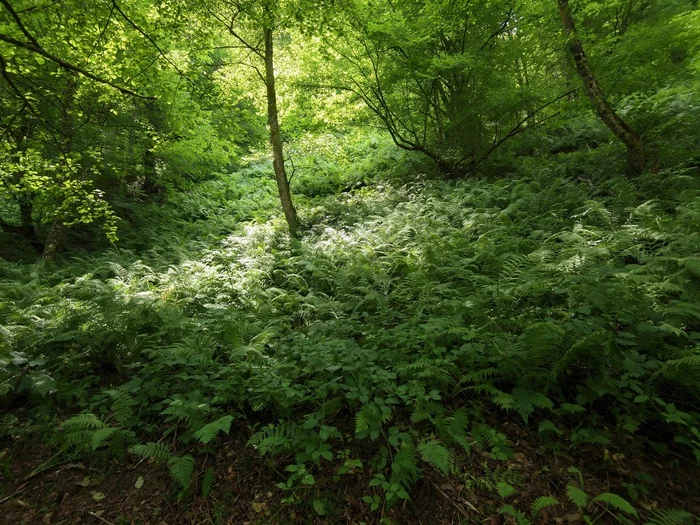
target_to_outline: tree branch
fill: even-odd
[[[111,87],[119,91],[124,94],[144,99],[155,100],[157,97],[142,95],[130,89],[118,85],[108,80],[102,78],[84,69],[47,52],[44,48],[37,44],[23,42],[4,34],[0,34],[0,40],[10,44],[27,50],[40,55],[55,63],[65,69],[72,71],[97,82]]]

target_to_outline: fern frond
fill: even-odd
[[[215,475],[214,471],[210,466],[205,472],[202,478],[201,485],[202,497],[205,498],[208,496],[212,489],[215,481]]]
[[[129,452],[142,458],[153,459],[159,462],[164,462],[171,458],[172,454],[170,447],[163,443],[148,442],[150,443],[135,445],[129,448]]]
[[[169,470],[172,477],[180,486],[184,491],[188,488],[192,481],[194,472],[195,461],[193,457],[189,455],[179,456],[171,457],[168,461]]]
[[[588,495],[584,491],[579,488],[572,485],[568,485],[566,491],[567,489],[567,495],[570,501],[579,508],[585,507],[588,501]]]
[[[451,453],[443,444],[436,440],[431,440],[431,441],[418,445],[418,450],[421,456],[422,460],[439,470],[443,475],[448,475],[452,472],[454,463]]]
[[[549,496],[541,496],[536,499],[533,503],[531,507],[531,512],[532,516],[535,516],[544,509],[558,505],[560,504],[557,498],[547,495]]]
[[[532,525],[532,521],[528,519],[527,515],[523,512],[518,510],[514,507],[509,504],[501,507],[498,512],[501,514],[511,515],[514,518],[518,525]]]
[[[106,443],[108,439],[114,435],[119,429],[112,427],[107,427],[96,430],[92,435],[92,447],[93,451],[96,450]]]
[[[200,442],[206,444],[213,440],[216,435],[220,432],[228,433],[230,430],[231,424],[234,419],[232,415],[228,415],[222,417],[217,420],[206,425],[193,434]]]
[[[91,413],[87,413],[74,416],[63,422],[61,426],[61,430],[73,432],[77,430],[94,430],[107,428],[109,426],[102,421],[95,415]]]
[[[652,516],[644,525],[689,525],[692,521],[694,516],[690,513],[682,510],[674,509],[667,510],[657,510]]]
[[[592,499],[592,502],[604,503],[616,509],[624,512],[631,515],[637,516],[637,512],[634,508],[628,501],[621,497],[615,494],[611,493],[602,493]]]

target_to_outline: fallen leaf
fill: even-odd
[[[98,492],[93,492],[92,497],[93,500],[97,502],[102,501],[106,497],[104,493]]]
[[[136,489],[140,489],[144,484],[144,479],[142,476],[138,476],[138,477],[134,485]]]
[[[266,506],[266,504],[265,503],[253,502],[252,505],[252,509],[255,513],[259,513],[265,510]]]
[[[91,481],[90,477],[85,477],[80,481],[76,482],[76,484],[82,487],[87,487],[89,486]]]

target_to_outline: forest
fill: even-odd
[[[688,0],[0,0],[0,523],[115,525],[241,524],[464,525],[599,524],[689,525],[700,521],[700,4]]]

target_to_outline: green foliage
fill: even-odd
[[[497,489],[498,493],[501,497],[505,499],[509,497],[514,494],[516,490],[513,486],[508,483],[504,482],[499,482],[497,485]]]
[[[0,406],[11,414],[1,422],[3,435],[18,435],[49,419],[59,427],[51,441],[63,457],[129,453],[168,467],[180,495],[217,496],[217,471],[211,462],[230,433],[249,435],[248,445],[282,473],[276,485],[291,502],[313,491],[311,506],[319,516],[332,512],[320,493],[353,476],[367,481],[362,500],[371,511],[389,513],[412,498],[412,487],[421,477],[454,476],[467,456],[500,466],[513,459],[520,432],[539,440],[545,451],[605,447],[606,459],[623,446],[645,443],[700,462],[700,238],[698,166],[697,11],[675,0],[647,12],[632,1],[629,21],[615,19],[624,2],[578,2],[582,33],[594,68],[611,69],[600,77],[620,111],[645,137],[649,171],[632,180],[622,175],[621,150],[583,102],[577,80],[554,49],[564,50],[552,4],[526,1],[504,8],[492,2],[354,2],[329,13],[326,4],[245,2],[243,37],[274,28],[287,168],[304,229],[290,240],[279,217],[277,187],[267,152],[260,147],[267,100],[255,71],[238,68],[258,55],[231,43],[233,34],[188,3],[158,6],[135,0],[124,7],[143,32],[111,19],[109,3],[86,6],[73,0],[36,9],[15,1],[43,45],[95,75],[157,98],[141,99],[43,59],[33,50],[2,40],[0,120],[0,257],[31,260],[22,247],[39,248],[56,225],[68,228],[66,256],[48,264],[0,260]],[[640,519],[631,503],[614,493],[587,494],[580,471],[577,480],[555,495],[520,501],[511,476],[489,478],[483,485],[506,501],[500,512],[521,523],[537,522],[540,513],[566,499],[593,519],[618,512]],[[494,149],[469,180],[440,179],[434,167],[393,144],[468,169]],[[0,33],[24,39],[23,30],[3,7]],[[635,479],[624,486],[641,515],[645,484]],[[689,517],[681,511],[664,510],[648,523],[681,523]],[[547,108],[548,121],[526,116],[567,91]],[[231,2],[211,2],[213,11],[229,12]],[[29,421],[18,426],[16,407]],[[97,243],[98,231],[115,245]]]
[[[637,517],[637,512],[631,504],[623,498],[615,494],[609,493],[602,493],[591,500],[592,504],[596,502],[605,504],[616,509]]]
[[[195,432],[194,435],[200,442],[206,444],[213,440],[219,432],[228,433],[230,429],[233,418],[233,416],[224,416],[213,422],[205,425]]]
[[[453,461],[449,450],[442,445],[439,441],[433,440],[428,442],[420,444],[418,447],[418,451],[422,460],[434,467],[444,474],[449,475],[453,469]]]
[[[132,446],[129,450],[132,454],[142,457],[142,458],[153,459],[159,462],[167,462],[172,456],[171,448],[162,443],[149,442],[145,444],[140,444]]]
[[[194,473],[195,459],[189,455],[177,456],[171,457],[168,461],[168,466],[170,473],[173,478],[180,486],[182,490],[187,490],[192,482]]]
[[[667,510],[662,510],[656,511],[652,517],[644,525],[682,525],[690,523],[693,518],[692,514],[678,509],[669,509]]]
[[[555,497],[551,496],[540,496],[533,502],[531,508],[531,512],[532,516],[537,516],[538,513],[547,508],[559,505],[559,501]]]
[[[566,489],[569,500],[575,505],[580,508],[585,507],[588,501],[588,495],[584,491],[577,487],[570,484]]]

